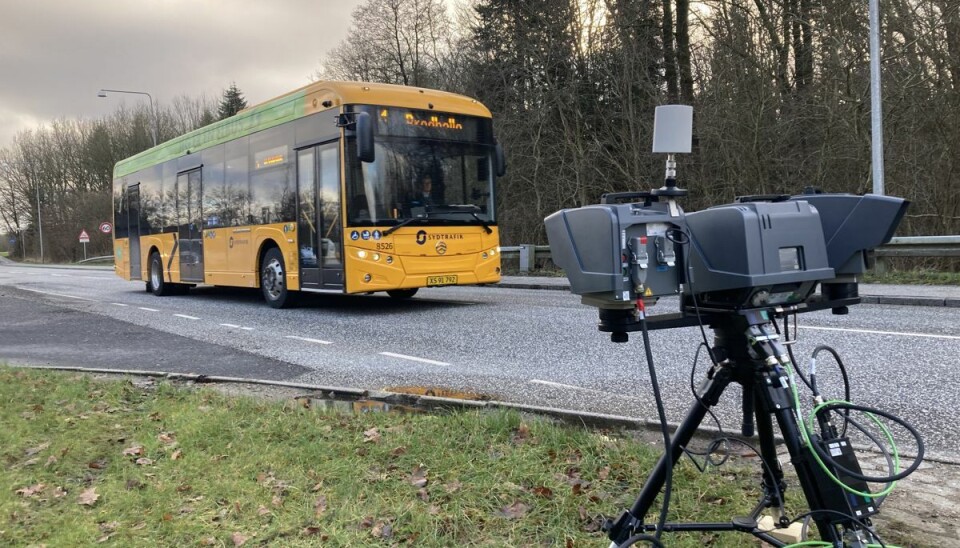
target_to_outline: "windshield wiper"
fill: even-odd
[[[491,224],[490,221],[481,218],[474,212],[470,212],[470,215],[475,219],[481,223],[487,234],[490,234],[494,231],[490,228]]]
[[[404,220],[386,230],[382,234],[383,236],[387,236],[391,234],[395,231],[416,221],[427,220],[426,216],[422,217],[412,217]]]

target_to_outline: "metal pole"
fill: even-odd
[[[145,95],[149,99],[152,122],[151,127],[151,133],[154,147],[157,147],[157,131],[158,121],[152,97],[148,92],[107,89],[101,89],[98,93],[98,97],[105,98],[108,92],[113,93],[121,93]]]
[[[881,59],[880,44],[880,23],[879,0],[869,0],[870,39],[871,109],[872,160],[873,194],[884,195],[883,137],[882,122],[881,79],[880,64]]]
[[[43,237],[42,232],[42,218],[41,211],[40,190],[39,183],[36,188],[37,210],[37,221],[39,234],[40,250],[40,260],[41,264],[44,263]]]

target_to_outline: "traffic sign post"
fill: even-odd
[[[87,253],[86,244],[89,243],[90,239],[89,235],[85,229],[82,229],[79,235],[79,242],[83,244],[84,254],[84,260],[88,259],[87,258]]]

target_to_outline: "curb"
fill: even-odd
[[[465,400],[433,396],[425,396],[394,392],[256,379],[144,370],[128,370],[76,367],[8,365],[12,368],[61,371],[109,375],[153,377],[177,381],[200,383],[247,384],[306,390],[321,398],[337,401],[352,401],[363,400],[428,409],[462,409],[466,410],[501,409],[552,417],[568,424],[600,428],[619,428],[627,430],[643,430],[660,432],[660,424],[657,420],[538,406],[493,400],[489,401]],[[960,458],[943,455],[925,455],[924,460],[949,465],[960,465]],[[710,426],[700,426],[695,436],[715,436],[721,432]],[[674,432],[679,425],[675,423],[668,423],[667,428]],[[312,394],[304,394],[296,398],[308,398]],[[872,448],[860,448],[870,451]]]

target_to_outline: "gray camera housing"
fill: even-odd
[[[682,216],[672,216],[666,203],[638,204],[602,204],[558,211],[544,219],[553,261],[565,271],[570,279],[572,292],[584,296],[585,303],[603,307],[604,303],[612,307],[632,306],[638,295],[650,298],[678,294],[681,280],[680,267],[682,260],[669,232],[682,229]]]
[[[887,196],[822,194],[775,198],[722,205],[687,214],[665,203],[603,204],[559,211],[544,219],[554,262],[566,271],[573,293],[584,296],[584,302],[600,308],[625,308],[638,298],[653,298],[681,293],[711,308],[734,309],[797,304],[809,299],[819,282],[850,281],[867,267],[866,252],[890,240],[908,205],[905,200]]]

